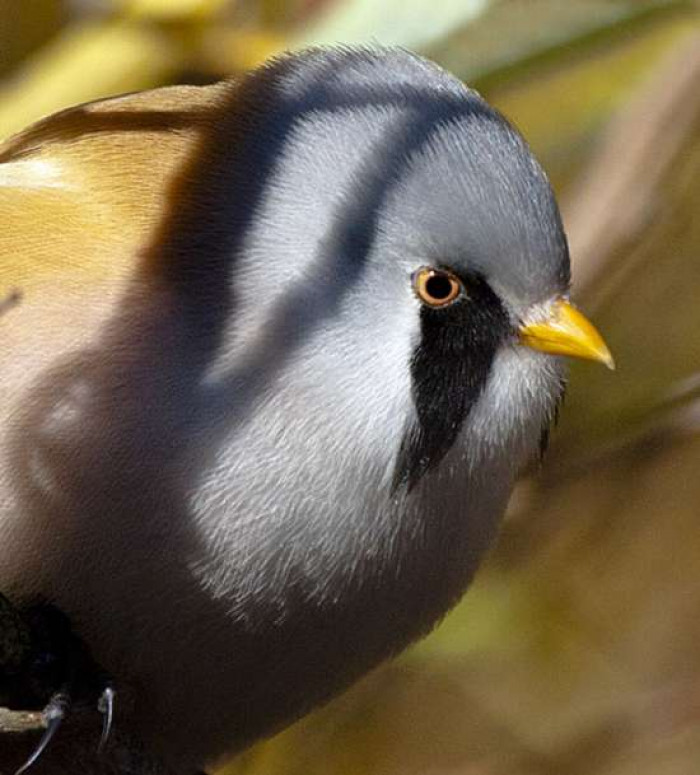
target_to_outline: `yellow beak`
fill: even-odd
[[[602,362],[610,369],[615,369],[614,360],[601,335],[582,313],[562,297],[552,302],[542,317],[532,321],[523,323],[519,331],[520,343],[533,349],[552,354],[570,356]]]

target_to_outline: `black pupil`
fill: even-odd
[[[425,288],[428,295],[437,300],[446,300],[453,292],[451,280],[447,276],[440,274],[434,274],[426,282]]]

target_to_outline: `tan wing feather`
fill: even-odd
[[[115,248],[118,252],[117,263],[129,262],[137,245],[162,217],[168,205],[168,185],[194,145],[203,127],[211,122],[225,85],[208,87],[170,87],[74,107],[43,120],[0,146],[0,261],[2,286],[25,284],[34,276],[67,265],[72,272],[101,272],[115,263]]]
[[[62,348],[78,329],[82,335],[110,312],[111,302],[117,300],[157,227],[177,203],[173,200],[177,171],[186,166],[201,135],[206,131],[231,84],[202,87],[170,87],[81,105],[48,117],[0,145],[0,302],[14,295],[19,303],[3,307],[0,365],[7,355],[16,360],[24,348],[31,345],[37,328],[55,331],[55,335],[41,336],[41,348]],[[66,317],[67,299],[71,302],[70,315]]]
[[[179,178],[179,172],[188,177],[197,163],[198,142],[206,134],[232,87],[231,83],[205,87],[171,87],[82,105],[46,118],[0,146],[0,456],[3,431],[26,405],[28,391],[39,375],[71,353],[98,343],[103,325],[114,315],[139,266],[160,236],[159,224],[168,223],[188,189]]]

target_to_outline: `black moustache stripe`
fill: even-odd
[[[422,476],[435,467],[452,447],[469,413],[485,387],[496,353],[512,332],[510,320],[500,300],[482,277],[461,277],[467,292],[467,296],[444,308],[423,307],[421,311],[421,337],[411,359],[412,392],[417,419],[406,431],[399,452],[394,479],[394,489],[404,486],[411,490]]]

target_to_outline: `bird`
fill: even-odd
[[[76,106],[44,119],[0,145],[0,332],[0,592],[19,607],[41,601],[59,609],[128,707],[114,721],[176,773],[192,773],[284,728],[432,630],[463,595],[494,538],[519,471],[540,452],[563,396],[568,355],[614,365],[605,340],[570,300],[570,260],[564,228],[549,180],[519,132],[476,92],[432,62],[402,48],[336,46],[284,53],[232,82],[166,87]]]

